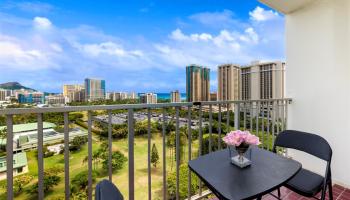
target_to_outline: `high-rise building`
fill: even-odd
[[[111,92],[107,94],[107,99],[109,99],[113,101],[123,100],[128,99],[128,93],[124,92]]]
[[[86,78],[85,81],[85,95],[86,101],[93,101],[101,99],[105,99],[106,94],[105,85],[105,80],[97,79]]]
[[[241,94],[242,100],[269,99],[275,99],[284,98],[285,92],[285,63],[280,61],[274,62],[268,62],[262,63],[258,62],[254,62],[250,65],[241,68]]]
[[[7,90],[0,89],[0,101],[5,101],[5,100],[7,96]]]
[[[180,94],[178,90],[174,90],[176,91],[171,91],[170,96],[171,103],[181,102],[181,99]]]
[[[128,99],[136,99],[137,97],[136,93],[134,92],[130,92],[128,95]]]
[[[241,83],[240,82],[241,70],[239,65],[229,64],[226,64],[218,66],[218,94],[217,96],[218,100],[222,101],[231,100],[240,100],[240,87]]]
[[[217,92],[211,92],[210,95],[210,101],[217,101],[218,99],[217,100],[218,95]]]
[[[61,94],[57,95],[52,95],[45,97],[46,104],[53,105],[62,105],[67,103],[68,101],[68,97],[66,97]]]
[[[157,94],[153,93],[143,93],[145,94],[140,94],[140,103],[149,104],[156,104],[157,102]]]
[[[13,90],[1,89],[0,87],[0,101],[7,101],[12,98],[10,97],[13,96],[14,92],[13,94]]]
[[[186,90],[187,100],[188,102],[201,101],[209,101],[210,99],[210,69],[205,67],[203,67],[196,65],[190,65],[186,67]]]
[[[43,104],[45,100],[44,95],[44,93],[40,92],[34,92],[22,91],[18,91],[16,92],[16,96],[17,98],[19,103],[32,103]]]
[[[68,102],[80,102],[84,101],[85,94],[85,90],[83,85],[80,85],[77,84],[73,85],[63,85],[63,96],[67,98],[68,98]]]

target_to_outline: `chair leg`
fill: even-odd
[[[327,190],[323,189],[321,195],[321,200],[325,200],[326,196],[326,191]]]
[[[328,188],[329,196],[329,200],[333,200],[333,195],[332,186],[332,182],[331,179],[328,183]]]
[[[281,196],[280,187],[279,189],[278,187],[278,197],[280,200]]]

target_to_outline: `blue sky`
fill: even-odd
[[[109,0],[90,1],[86,0],[14,1],[0,0],[0,82],[17,81],[27,86],[40,90],[50,92],[61,92],[62,85],[80,83],[87,77],[105,78],[107,91],[168,92],[176,89],[185,92],[185,66],[192,63],[206,66],[211,68],[211,90],[215,91],[217,86],[216,73],[217,65],[225,63],[247,64],[255,60],[284,60],[284,17],[254,0],[180,0],[173,1],[165,0],[154,1],[136,0],[121,1]]]

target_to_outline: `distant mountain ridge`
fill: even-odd
[[[21,90],[19,89],[31,90],[35,91],[37,90],[27,87],[26,87],[17,82],[6,82],[8,83],[4,83],[0,84],[0,88],[10,90]]]

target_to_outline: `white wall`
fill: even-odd
[[[333,162],[332,167],[333,181],[342,184],[346,186],[350,186],[350,0],[318,0],[304,8],[286,16],[286,55],[287,53],[286,83],[287,97],[293,98],[293,102],[290,106],[288,115],[289,129],[301,130],[318,134],[328,140],[333,150]],[[310,158],[299,152],[292,151],[291,155],[298,160],[302,161],[303,166],[323,174],[324,165],[320,162]]]

